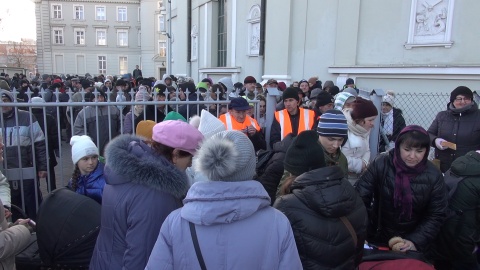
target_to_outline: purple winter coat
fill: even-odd
[[[181,206],[181,199],[186,193],[188,189],[188,183],[186,174],[181,172],[172,164],[161,156],[153,152],[151,148],[142,142],[141,138],[131,135],[120,135],[107,144],[106,153],[105,177],[107,183],[104,188],[102,206],[101,228],[90,265],[90,269],[143,269],[147,263],[150,254],[162,224],[168,214]]]
[[[270,206],[270,198],[261,184],[253,180],[236,182],[207,181],[195,183],[190,189],[184,201],[185,206],[171,213],[164,222],[148,263],[146,269],[183,269],[187,270],[200,269],[189,230],[189,221],[195,224],[200,247],[207,269],[302,269],[302,268],[289,220],[279,211]]]

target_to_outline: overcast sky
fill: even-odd
[[[35,7],[35,4],[30,0],[0,0],[0,18],[2,19],[0,23],[0,41],[18,41],[22,38],[36,39]]]

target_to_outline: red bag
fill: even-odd
[[[394,259],[396,260],[373,261],[367,261],[360,263],[358,270],[402,270],[406,269],[413,270],[436,270],[433,266],[419,260],[413,259]]]

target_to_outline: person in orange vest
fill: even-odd
[[[272,148],[275,143],[280,141],[290,133],[294,136],[305,130],[312,130],[315,123],[315,115],[314,111],[308,109],[300,108],[300,99],[298,93],[298,88],[290,87],[284,91],[282,96],[285,109],[276,112],[271,126],[270,141]]]
[[[219,119],[223,122],[227,130],[237,130],[241,131],[248,136],[252,143],[256,152],[261,149],[266,149],[266,143],[262,134],[260,126],[255,119],[247,115],[247,112],[250,108],[248,101],[242,97],[241,97],[231,99],[231,103],[229,105],[228,111],[226,114],[220,115]]]

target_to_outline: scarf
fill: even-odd
[[[387,113],[382,113],[382,119],[383,125],[382,125],[386,135],[392,135],[393,133],[393,108]]]
[[[477,106],[476,102],[472,101],[470,104],[465,106],[461,108],[455,108],[452,102],[448,104],[448,110],[452,112],[452,114],[456,115],[459,114],[463,113],[471,109],[474,105]]]
[[[367,138],[370,132],[370,130],[367,131],[367,130],[360,125],[356,123],[353,120],[351,116],[351,113],[352,109],[350,108],[346,109],[344,109],[343,112],[346,118],[348,127],[348,130],[354,134],[363,138]]]
[[[421,162],[416,165],[417,166],[411,167],[407,166],[400,156],[400,146],[397,139],[395,144],[393,162],[396,172],[395,176],[394,199],[394,208],[401,208],[400,218],[404,217],[407,221],[411,219],[413,202],[412,193],[410,185],[410,181],[423,172],[427,167],[427,161],[429,148],[426,149],[426,152]],[[421,126],[412,125],[404,128],[400,133],[398,137],[399,139],[404,133],[416,131],[428,136],[428,133]]]

